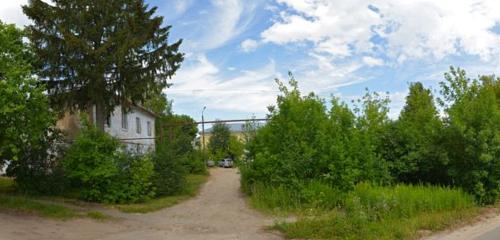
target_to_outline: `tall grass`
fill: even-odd
[[[473,197],[460,190],[445,187],[417,185],[399,185],[383,187],[366,184],[358,184],[352,192],[344,193],[318,181],[304,183],[300,189],[292,189],[284,187],[271,187],[260,184],[252,187],[251,204],[255,207],[274,214],[298,214],[299,220],[294,223],[281,223],[274,226],[291,238],[346,239],[410,239],[419,237],[419,230],[439,230],[471,217],[479,211],[475,205]]]
[[[280,214],[300,214],[303,210],[310,209],[315,209],[322,210],[334,208],[342,204],[346,194],[319,181],[313,181],[311,182],[303,183],[300,188],[291,188],[283,186],[272,187],[259,183],[252,186],[251,191],[252,196],[250,200],[251,205],[256,208],[269,213]]]

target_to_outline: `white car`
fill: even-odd
[[[222,160],[219,162],[219,167],[228,168],[232,168],[233,166],[233,161],[231,159],[227,158]]]

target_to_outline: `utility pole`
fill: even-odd
[[[204,120],[204,112],[206,108],[206,106],[204,106],[202,112],[202,145],[201,143],[204,159],[205,157],[205,165],[207,165],[207,160],[205,156],[205,137]]]

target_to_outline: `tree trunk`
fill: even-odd
[[[88,122],[90,125],[94,125],[94,109],[93,104],[87,104],[86,109],[87,118]]]
[[[101,102],[99,102],[96,104],[95,111],[95,126],[102,131],[104,131],[104,127],[107,116],[106,117],[106,112],[104,106],[105,105]]]

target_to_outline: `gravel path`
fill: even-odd
[[[0,213],[0,240],[12,239],[16,240],[73,239],[78,240],[97,239],[101,240],[142,239],[161,240],[170,239],[214,240],[237,239],[281,239],[280,235],[263,230],[265,226],[273,224],[273,220],[262,215],[249,208],[239,190],[239,176],[236,169],[213,169],[209,180],[202,188],[198,196],[170,208],[147,214],[127,214],[111,211],[106,213],[116,216],[119,220],[101,222],[89,219],[79,219],[64,221],[50,220],[32,216],[4,214]]]
[[[500,216],[495,214],[491,216],[487,216],[482,220],[474,224],[465,226],[461,228],[454,230],[448,230],[431,236],[423,239],[426,240],[500,240]]]

